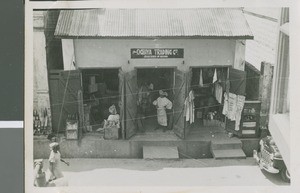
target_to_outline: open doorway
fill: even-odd
[[[95,131],[103,126],[104,119],[107,119],[109,115],[109,108],[111,105],[115,105],[118,114],[120,112],[119,107],[119,101],[120,97],[119,88],[119,69],[82,69],[83,92],[83,96],[85,116],[85,121],[84,125],[85,125],[88,131]]]
[[[223,93],[226,91],[226,81],[228,78],[228,67],[204,67],[196,68],[192,68],[192,72],[191,87],[193,89],[195,98],[194,100],[195,110],[195,121],[193,125],[193,129],[194,128],[200,129],[204,127],[215,126],[225,127],[225,117],[222,113],[224,101]]]
[[[140,118],[139,121],[140,126],[139,127],[139,132],[147,132],[145,133],[154,132],[159,132],[159,130],[156,130],[158,125],[157,122],[157,112],[156,108],[153,104],[153,101],[159,97],[159,90],[162,90],[167,93],[167,98],[173,102],[173,98],[174,94],[173,92],[174,78],[174,68],[141,68],[137,70],[137,74],[138,96],[138,113]],[[172,129],[171,121],[171,117],[172,111],[167,111],[168,119],[167,117],[168,122],[168,129]]]

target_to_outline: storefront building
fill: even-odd
[[[208,126],[206,119],[210,116],[218,122],[213,126],[230,127],[234,131],[236,125],[230,123],[222,113],[224,102],[223,94],[227,91],[245,97],[245,40],[254,38],[241,9],[93,9],[91,10],[61,10],[54,35],[62,40],[64,71],[58,73],[50,72],[50,96],[57,96],[50,99],[52,103],[53,129],[57,131],[62,128],[69,115],[78,113],[79,125],[83,133],[90,133],[101,131],[102,124],[109,114],[108,110],[111,105],[115,105],[120,116],[120,128],[119,139],[132,139],[132,137],[141,133],[156,133],[158,137],[162,132],[156,130],[156,109],[152,103],[158,96],[158,91],[163,90],[168,94],[167,98],[172,102],[172,108],[168,113],[168,129],[182,140],[186,139],[191,130],[200,129]],[[146,115],[140,115],[139,98],[139,93],[143,84],[152,85],[150,93],[151,97]],[[193,98],[192,113],[187,113],[187,102],[189,97]],[[68,88],[56,86],[58,78]],[[221,91],[216,94],[216,82]],[[65,115],[61,114],[62,108]],[[217,95],[222,99],[218,99]]]

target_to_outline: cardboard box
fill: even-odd
[[[104,139],[108,139],[115,140],[119,139],[119,128],[116,126],[111,126],[113,127],[108,127],[104,129]]]
[[[196,116],[196,118],[200,119],[204,116],[203,115],[202,111],[198,110],[200,111],[197,111]]]
[[[96,84],[96,80],[95,76],[90,76],[90,82],[91,86],[92,84]]]
[[[106,90],[107,88],[105,83],[100,83],[96,84],[98,85],[98,90],[100,95],[102,95],[102,96],[106,94]]]
[[[66,130],[66,139],[76,139],[77,141],[78,137],[78,131],[76,130]]]
[[[88,87],[89,94],[90,93],[94,93],[98,91],[98,85],[96,84],[90,84]]]
[[[206,126],[216,126],[225,127],[224,123],[225,125],[225,123],[221,121],[217,120],[210,120],[204,119],[203,121],[203,125]]]
[[[67,121],[66,126],[66,139],[78,139],[78,122],[76,121]]]

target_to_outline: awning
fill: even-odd
[[[183,38],[197,38],[228,38],[253,39],[253,35],[241,9],[233,8],[205,8],[201,9],[99,9],[77,10],[61,10],[55,32],[55,36],[63,38],[144,38],[159,37],[172,38],[176,37]]]

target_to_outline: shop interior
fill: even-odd
[[[153,132],[160,132],[162,129],[155,130],[157,126],[157,112],[156,108],[153,104],[153,101],[159,97],[159,90],[162,90],[168,94],[167,98],[173,102],[173,96],[174,74],[174,68],[142,68],[137,70],[137,82],[139,90],[138,93],[138,99],[140,102],[138,106],[139,126],[139,132],[143,132],[141,133],[148,132],[146,133]],[[149,94],[143,94],[147,92]]]
[[[225,127],[225,117],[222,113],[224,101],[223,93],[225,92],[226,88],[226,83],[228,71],[228,67],[206,67],[202,68],[192,68],[191,88],[194,92],[194,97],[195,97],[194,101],[195,109],[193,128],[199,129],[204,126],[218,126]],[[218,91],[219,95],[217,93]]]
[[[84,126],[85,124],[87,132],[99,131],[99,128],[103,128],[104,120],[108,118],[109,114],[109,108],[111,105],[115,105],[118,114],[120,113],[118,104],[119,104],[119,70],[117,69],[82,69],[83,92],[84,110],[85,121]]]
[[[103,127],[104,120],[110,115],[109,108],[111,105],[115,105],[118,114],[120,114],[119,103],[120,98],[119,87],[119,69],[82,69],[83,91],[85,125],[88,132],[96,131]],[[226,82],[228,74],[228,67],[198,67],[192,69],[192,74],[189,90],[194,90],[194,122],[191,129],[198,129],[204,126],[218,126],[225,127],[225,117],[222,113],[224,101],[223,96],[221,100],[216,98],[216,85],[222,88],[222,96],[226,89]],[[163,90],[168,94],[167,98],[173,102],[174,88],[174,68],[137,68],[137,84],[138,88],[137,93],[138,107],[138,133],[153,133],[162,132],[161,128],[157,130],[157,111],[152,102],[157,99],[159,95],[159,90]],[[168,116],[168,123],[171,119],[171,116]],[[173,126],[168,124],[170,130]],[[166,113],[172,114],[172,110]],[[217,81],[214,80],[217,76]]]

